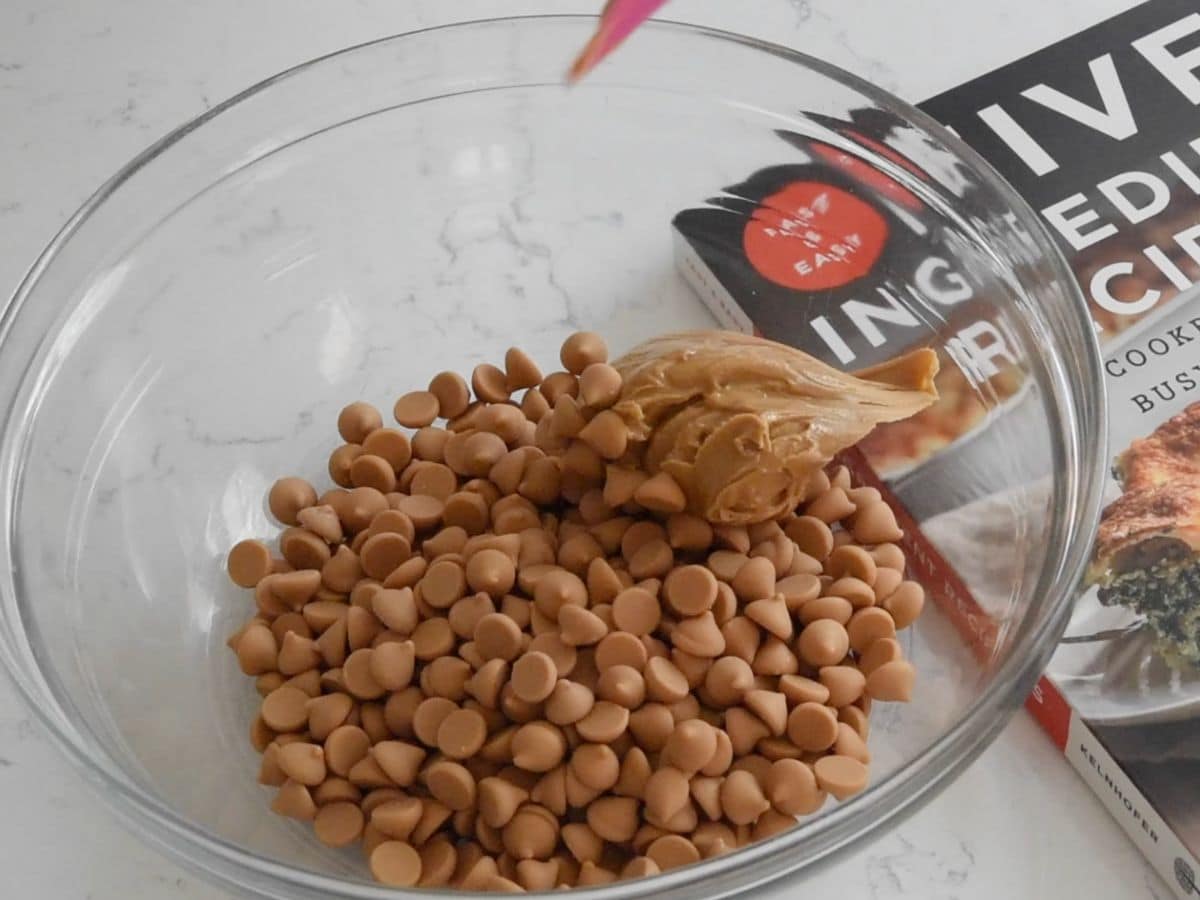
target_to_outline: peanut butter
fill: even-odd
[[[621,397],[614,409],[627,424],[632,439],[644,443],[643,467],[650,473],[667,472],[687,495],[687,510],[714,523],[741,524],[759,522],[789,513],[806,498],[811,478],[841,450],[860,440],[878,424],[908,418],[931,404],[937,395],[932,381],[939,367],[935,351],[922,348],[855,375],[843,373],[794,348],[748,335],[716,330],[665,335],[646,341],[612,364],[624,379]]]

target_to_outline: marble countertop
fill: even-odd
[[[595,10],[601,0],[279,0],[183,2],[179,0],[5,0],[0,9],[0,292],[7,294],[51,235],[104,178],[151,141],[230,94],[289,65],[361,41],[418,27],[503,14]],[[812,879],[805,888],[848,897],[981,900],[1051,896],[1065,890],[1100,900],[1167,900],[1170,893],[1030,718],[1021,712],[989,751],[936,800],[898,829]],[[665,16],[751,34],[819,55],[915,102],[1134,4],[1125,0],[1007,0],[1002,4],[938,0],[744,0],[673,0]],[[227,896],[141,845],[107,813],[34,724],[10,685],[0,676],[0,792],[8,812],[0,818],[0,895],[110,900],[134,896],[213,900]],[[781,896],[795,884],[773,888]]]

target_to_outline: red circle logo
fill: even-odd
[[[745,227],[743,237],[744,250],[751,263],[762,276],[777,284],[798,290],[813,291],[844,286],[869,272],[881,254],[888,238],[888,223],[875,208],[845,191],[824,183],[803,181],[791,183],[762,201]]]

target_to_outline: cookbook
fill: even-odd
[[[1200,12],[1194,0],[1152,0],[919,104],[975,150],[1024,197],[1059,246],[1084,296],[1101,347],[1109,404],[1109,470],[1101,524],[1064,638],[1026,705],[1180,898],[1200,896],[1200,377]],[[938,403],[909,421],[877,429],[847,461],[896,496],[910,530],[910,557],[938,606],[978,646],[989,647],[987,577],[977,562],[989,539],[990,506],[1000,510],[1023,475],[984,453],[997,442],[971,439],[987,428],[1031,429],[1036,422],[1036,398],[1012,332],[1017,323],[996,308],[997,286],[986,283],[926,201],[911,128],[873,106],[836,115],[808,114],[809,127],[779,130],[779,159],[678,213],[673,223],[679,269],[724,325],[794,345],[834,365],[860,372],[913,346],[934,345],[942,359]],[[971,220],[973,196],[966,187],[958,203]],[[873,154],[869,165],[848,144]]]

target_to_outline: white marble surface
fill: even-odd
[[[600,0],[279,0],[183,2],[179,0],[5,0],[0,9],[0,293],[6,295],[53,232],[107,175],[153,139],[235,91],[293,63],[357,42],[417,27],[500,14],[593,10]],[[1022,712],[993,747],[935,802],[890,835],[818,876],[805,888],[848,897],[980,898],[1043,897],[1069,890],[1094,898],[1167,899],[1168,891],[1032,721]],[[915,101],[1131,5],[1123,0],[1007,0],[1002,5],[959,0],[673,0],[666,16],[749,33],[822,56]],[[140,845],[113,820],[39,732],[7,683],[0,677],[0,792],[7,812],[0,820],[0,896],[108,900],[136,896],[213,900],[225,896]]]

